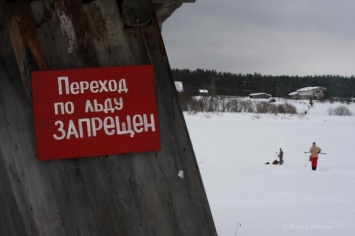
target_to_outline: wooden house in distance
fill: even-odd
[[[206,89],[199,89],[198,94],[199,92],[199,96],[208,96],[209,95],[209,91]]]
[[[262,93],[251,93],[253,94],[249,94],[249,98],[271,98],[271,95],[270,94]]]
[[[291,98],[292,99],[314,99],[319,100],[323,99],[324,95],[324,90],[325,92],[326,88],[318,86],[313,86],[315,87],[307,87],[296,90],[295,92],[289,93],[289,95]]]

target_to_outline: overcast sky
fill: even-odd
[[[162,32],[171,67],[182,69],[186,68],[194,70],[198,68],[237,73],[260,73],[264,75],[341,75],[348,76],[355,75],[355,0],[196,0],[196,3],[185,3],[164,23]]]

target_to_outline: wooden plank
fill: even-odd
[[[115,0],[90,1],[84,4],[80,1],[63,1],[46,0],[42,1],[17,1],[5,4],[0,3],[0,151],[1,176],[0,189],[3,193],[0,198],[0,211],[7,217],[1,219],[0,235],[48,235],[217,235],[201,177],[183,116],[179,106],[173,80],[158,23],[153,13],[151,21],[146,24],[127,27],[122,20],[121,11]],[[162,145],[162,151],[45,162],[38,161],[36,156],[30,86],[30,71],[35,70],[135,65],[154,64]],[[184,179],[178,176],[179,171],[184,171]],[[7,208],[2,206],[9,203]]]

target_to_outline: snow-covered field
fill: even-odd
[[[283,115],[236,113],[221,113],[217,114],[203,113],[192,115],[185,113],[185,117],[200,169],[218,234],[222,236],[256,236],[267,235],[280,236],[295,235],[350,236],[355,235],[355,104],[346,105],[354,115],[350,116],[329,116],[327,112],[329,107],[338,107],[339,103],[316,103],[310,108],[306,101],[294,104],[303,115]],[[310,148],[314,141],[327,155],[320,155],[317,171],[312,171],[308,159],[309,154],[305,154]],[[271,162],[277,158],[276,154],[280,147],[284,150],[284,165],[265,165],[266,162]]]

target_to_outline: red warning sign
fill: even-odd
[[[38,159],[43,160],[48,160],[106,155],[160,150],[160,135],[157,111],[154,69],[152,65],[142,66],[96,68],[47,71],[32,72],[32,79],[33,101]]]

